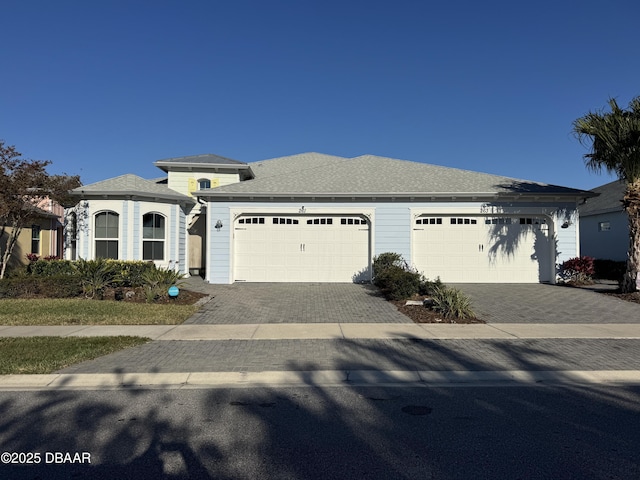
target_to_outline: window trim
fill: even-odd
[[[93,233],[94,241],[94,258],[99,258],[97,255],[98,247],[98,242],[106,243],[107,251],[107,255],[109,252],[109,247],[111,243],[115,243],[116,251],[116,257],[109,256],[100,258],[118,259],[120,258],[120,230],[121,232],[120,223],[120,214],[112,210],[102,210],[94,214],[93,221],[93,225],[94,229]],[[110,215],[115,216],[117,220],[117,235],[114,237],[103,236],[98,236],[98,229],[97,225],[98,217],[102,215],[107,215],[107,220]],[[105,228],[108,235],[108,227]]]
[[[156,211],[150,211],[142,215],[142,261],[165,261],[166,243],[167,219],[166,215]],[[145,217],[152,216],[152,237],[146,237],[145,234],[145,225],[144,227]],[[155,236],[159,227],[156,227],[156,218],[158,217],[162,219],[162,238],[156,238]],[[147,257],[145,254],[145,245],[148,244],[151,248],[151,256]],[[155,256],[157,245],[160,245],[161,251],[161,258],[155,258]]]
[[[29,253],[40,255],[41,239],[41,226],[35,224],[31,226],[31,252]],[[33,248],[35,244],[36,248]]]
[[[609,221],[599,221],[598,224],[598,232],[610,232],[611,230],[611,222]]]

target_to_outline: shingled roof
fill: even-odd
[[[525,195],[536,196],[594,196],[591,192],[559,186],[429,164],[369,155],[347,158],[314,153],[296,155],[257,162],[250,164],[255,175],[254,179],[203,191],[198,194],[207,197],[252,196],[363,196],[381,197],[446,196],[494,196],[498,195],[515,196]]]
[[[623,212],[622,200],[624,196],[625,186],[624,182],[617,180],[616,181],[608,183],[592,189],[592,191],[600,195],[597,197],[588,199],[586,203],[579,205],[579,212],[581,216],[620,211]]]
[[[154,165],[166,172],[171,167],[201,167],[223,169],[246,170],[250,170],[249,164],[213,154],[202,154],[200,155],[186,156],[180,157],[176,157],[155,161]]]
[[[120,176],[91,184],[85,185],[72,190],[72,195],[82,198],[105,196],[134,196],[144,198],[155,198],[180,202],[195,203],[193,199],[168,188],[167,184],[159,184],[154,181],[147,180],[132,174],[126,174]]]

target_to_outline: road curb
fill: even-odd
[[[162,373],[93,374],[0,375],[0,390],[7,391],[38,390],[103,390],[141,388],[168,389],[211,388],[264,388],[276,386],[302,387],[307,386],[447,386],[488,386],[493,385],[508,386],[575,384],[640,384],[640,370],[610,370],[588,371],[567,370],[555,371],[525,371],[521,370],[499,371],[386,371],[365,370],[349,371],[327,370],[323,371],[218,372]]]

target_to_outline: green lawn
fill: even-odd
[[[115,337],[46,337],[0,338],[0,374],[43,374],[50,373],[76,363],[88,360],[123,349],[143,344],[151,339],[139,337],[119,336]]]
[[[192,305],[149,304],[81,299],[0,299],[0,325],[21,325],[28,326],[51,325],[164,325],[181,324],[199,308]]]

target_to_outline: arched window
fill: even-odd
[[[95,219],[95,228],[94,232],[95,244],[95,258],[101,258],[118,259],[119,225],[119,216],[116,212],[107,211],[96,214]]]
[[[211,188],[211,181],[208,179],[199,179],[198,182],[198,189],[200,190],[207,189]]]
[[[148,213],[143,216],[143,260],[164,260],[165,228],[165,217],[157,213]]]

